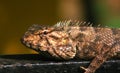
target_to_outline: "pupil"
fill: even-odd
[[[46,35],[48,33],[45,31],[42,33]]]

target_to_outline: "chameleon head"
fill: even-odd
[[[67,33],[61,29],[57,28],[49,27],[42,27],[39,25],[33,25],[33,26],[29,28],[27,32],[26,32],[22,38],[22,40],[21,40],[23,44],[24,44],[28,47],[32,48],[33,49],[41,54],[42,54],[52,57],[59,59],[63,59],[67,60],[68,59],[72,59],[76,54],[76,46],[73,41],[72,41]]]

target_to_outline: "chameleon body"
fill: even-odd
[[[38,52],[46,55],[50,57],[53,57],[58,59],[67,60],[74,58],[81,59],[93,59],[88,68],[84,68],[85,70],[85,72],[83,73],[94,73],[107,59],[117,55],[119,52],[120,54],[120,29],[108,28],[95,27],[85,26],[81,26],[81,24],[85,24],[86,23],[81,23],[78,21],[73,22],[75,21],[68,20],[70,21],[66,21],[60,22],[53,26],[49,27],[43,27],[39,25],[35,25],[31,26],[28,30],[24,35],[22,38],[22,43]]]

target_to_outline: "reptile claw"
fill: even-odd
[[[86,71],[87,71],[87,68],[80,66],[80,68]]]

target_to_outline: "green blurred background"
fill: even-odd
[[[67,19],[71,19],[80,18],[78,19],[89,21],[96,24],[101,24],[104,26],[114,27],[116,28],[120,27],[120,0],[0,0],[0,54],[22,54],[37,53],[27,48],[21,44],[20,39],[23,35],[27,28],[33,24],[54,25],[52,24],[54,24],[60,20]]]

